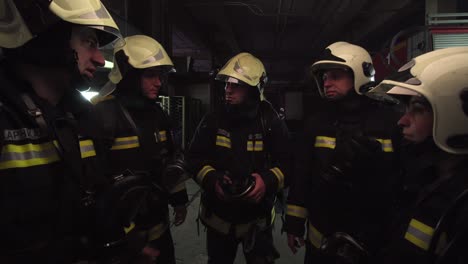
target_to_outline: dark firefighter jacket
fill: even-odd
[[[168,202],[173,206],[184,205],[188,200],[184,182],[166,191],[162,185],[162,175],[167,164],[173,161],[175,150],[169,119],[157,102],[144,99],[140,96],[125,97],[121,96],[109,96],[96,105],[94,112],[104,131],[98,141],[105,146],[106,172],[109,175],[123,174],[127,169],[134,173],[149,173],[153,182],[157,185],[154,195],[150,195],[146,204],[140,210],[140,215],[136,220],[136,224],[145,229],[153,228],[150,232],[150,240],[157,239],[168,226]]]
[[[384,249],[380,251],[379,258],[373,263],[409,263],[414,264],[433,263],[437,260],[444,260],[439,263],[467,263],[468,257],[466,250],[468,239],[468,198],[465,194],[464,199],[461,194],[468,191],[468,155],[453,155],[442,151],[430,139],[430,142],[406,147],[402,157],[403,169],[401,189],[398,194],[397,212],[388,239],[383,240]],[[452,246],[448,254],[443,253],[445,249],[456,236],[460,236]]]
[[[383,227],[382,223],[388,216],[387,209],[391,206],[393,184],[391,171],[394,159],[394,143],[391,138],[395,131],[397,119],[394,113],[389,109],[378,106],[365,97],[360,97],[358,106],[350,109],[343,107],[336,102],[329,102],[324,109],[306,120],[303,134],[297,139],[298,143],[295,149],[296,158],[295,175],[288,196],[285,231],[300,237],[304,236],[306,219],[308,223],[308,231],[307,238],[314,248],[320,248],[323,238],[337,232],[343,232],[347,233],[368,247],[373,246],[372,241],[378,238],[378,233]],[[341,173],[335,172],[334,167],[338,167]]]
[[[206,115],[200,123],[192,141],[187,156],[190,169],[195,181],[203,188],[202,208],[206,209],[207,215],[202,211],[201,217],[205,224],[224,233],[228,233],[231,224],[247,224],[257,219],[266,218],[270,219],[275,194],[283,189],[288,177],[289,170],[288,131],[283,121],[279,119],[269,103],[262,102],[254,118],[233,118],[223,110]],[[215,194],[215,183],[217,179],[229,174],[232,179],[239,179],[248,177],[255,172],[260,174],[266,185],[266,197],[259,205],[244,201],[221,201]],[[212,220],[215,216],[218,227],[214,222],[207,223],[208,219],[204,215]]]
[[[0,177],[2,182],[0,189],[1,231],[0,256],[11,255],[19,255],[27,260],[28,255],[34,259],[42,257],[45,262],[61,261],[66,262],[58,252],[65,252],[64,248],[70,249],[74,238],[84,235],[85,229],[89,232],[89,227],[82,225],[88,222],[83,218],[83,193],[105,183],[99,180],[99,172],[96,166],[96,154],[93,142],[85,136],[88,107],[80,94],[67,94],[57,106],[53,106],[36,96],[32,89],[13,78],[13,74],[6,75],[2,68],[0,75]]]

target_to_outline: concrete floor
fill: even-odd
[[[198,185],[192,180],[188,180],[186,183],[187,190],[189,195],[189,199],[194,201],[188,206],[188,214],[185,222],[181,225],[177,227],[172,227],[172,233],[174,239],[177,263],[180,264],[203,264],[207,263],[206,243],[205,238],[206,234],[203,225],[200,224],[200,236],[197,232],[197,224],[196,219],[198,215],[198,209],[200,198]],[[302,249],[294,256],[287,246],[286,235],[280,233],[282,223],[278,214],[273,234],[275,245],[282,256],[274,263],[279,264],[296,264],[303,263],[304,255],[304,249]],[[242,251],[239,246],[239,248],[235,264],[241,264],[246,263],[243,256]]]

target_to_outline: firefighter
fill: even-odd
[[[372,253],[374,242],[385,226],[384,221],[388,214],[387,209],[390,203],[393,184],[391,178],[393,151],[392,131],[397,117],[391,109],[377,104],[362,94],[372,87],[375,73],[370,55],[361,47],[345,42],[337,42],[327,47],[321,59],[313,64],[311,68],[312,75],[315,80],[321,96],[325,101],[321,111],[312,114],[306,119],[303,132],[298,139],[299,144],[295,149],[296,158],[295,175],[288,193],[285,228],[288,234],[288,245],[294,253],[302,246],[306,245],[305,263],[352,263]],[[307,235],[305,225],[307,219]]]
[[[207,229],[207,239],[208,263],[233,263],[236,255],[238,244],[242,244],[247,263],[272,263],[279,256],[273,244],[272,227],[275,218],[274,203],[276,193],[283,189],[288,175],[288,130],[269,102],[260,100],[267,79],[265,69],[261,61],[249,53],[240,53],[229,60],[216,76],[216,80],[223,82],[225,89],[224,105],[213,112],[206,115],[200,123],[193,138],[187,155],[190,171],[203,191],[201,201],[199,218]]]
[[[188,201],[188,197],[183,179],[185,171],[183,161],[180,150],[174,141],[170,120],[157,101],[160,90],[167,85],[168,74],[175,71],[172,61],[160,43],[150,37],[142,35],[135,35],[125,38],[125,45],[118,45],[114,51],[116,64],[109,75],[111,82],[116,84],[115,91],[107,90],[109,86],[100,91],[100,97],[93,99],[99,101],[95,107],[95,114],[104,131],[97,140],[105,145],[106,168],[107,174],[121,174],[127,171],[134,173],[144,173],[150,176],[155,188],[145,204],[139,211],[134,223],[137,230],[141,230],[147,236],[147,250],[152,249],[159,252],[157,263],[175,263],[174,247],[170,228],[168,203],[174,208],[174,224],[177,226],[183,223],[187,213],[185,205]]]
[[[404,137],[401,159],[403,171],[401,189],[397,197],[398,214],[395,215],[395,223],[392,229],[392,236],[380,242],[385,246],[375,263],[467,263],[468,257],[466,250],[468,239],[468,165],[468,117],[462,108],[468,84],[468,47],[455,47],[430,52],[419,56],[400,68],[397,74],[391,76],[383,81],[369,93],[369,95],[398,102],[406,107],[406,111],[398,122]]]
[[[87,216],[85,209],[94,198],[92,194],[105,183],[94,166],[96,154],[93,142],[85,135],[89,106],[75,89],[87,87],[87,81],[93,78],[97,67],[104,65],[104,59],[98,47],[112,42],[120,36],[118,28],[103,4],[98,0],[79,0],[71,2],[62,0],[44,1],[24,1],[0,0],[0,47],[4,48],[4,58],[0,66],[0,121],[1,137],[0,171],[2,182],[0,205],[2,213],[1,226],[0,263],[68,263],[80,259],[87,259],[87,253],[77,251],[83,246],[80,242],[89,235],[88,230],[95,228],[85,225],[95,221]]]

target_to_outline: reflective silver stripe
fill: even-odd
[[[223,136],[217,135],[216,141],[216,145],[228,148],[231,148],[231,142],[230,138],[225,137]]]
[[[53,143],[51,142],[46,142],[48,143],[36,144],[29,143],[31,144],[18,145],[8,144],[3,146],[0,159],[0,169],[4,169],[26,167],[49,164],[58,161],[59,157]]]
[[[111,150],[117,150],[126,149],[135,148],[139,147],[139,143],[138,138],[137,136],[132,136],[128,137],[124,137],[116,138],[112,147]]]
[[[321,247],[323,236],[309,221],[309,231],[308,229],[309,236],[309,240],[314,247],[319,248]]]
[[[86,158],[94,156],[96,156],[96,154],[93,142],[92,140],[82,140],[84,141],[80,141],[80,146],[81,158]]]
[[[216,170],[211,166],[210,165],[206,165],[199,171],[196,177],[197,182],[200,184],[202,184],[205,177],[208,173],[208,172]]]
[[[317,136],[315,140],[315,145],[313,146],[318,147],[334,149],[336,146],[336,138],[323,136]]]
[[[294,205],[288,204],[287,207],[286,213],[287,215],[302,218],[307,218],[307,210],[306,208]]]
[[[160,49],[158,53],[157,54],[153,56],[148,58],[141,63],[144,65],[155,62],[159,61],[164,59],[164,55],[161,49]]]
[[[428,250],[434,233],[434,229],[431,227],[415,219],[412,219],[405,235],[405,239],[409,241],[415,245],[426,251]]]

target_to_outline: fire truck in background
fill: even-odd
[[[437,13],[426,15],[426,26],[412,27],[398,32],[392,39],[388,47],[377,53],[373,54],[373,60],[376,71],[376,81],[380,81],[385,77],[395,71],[408,61],[417,56],[430,51],[449,47],[460,46],[468,46],[468,13]]]

